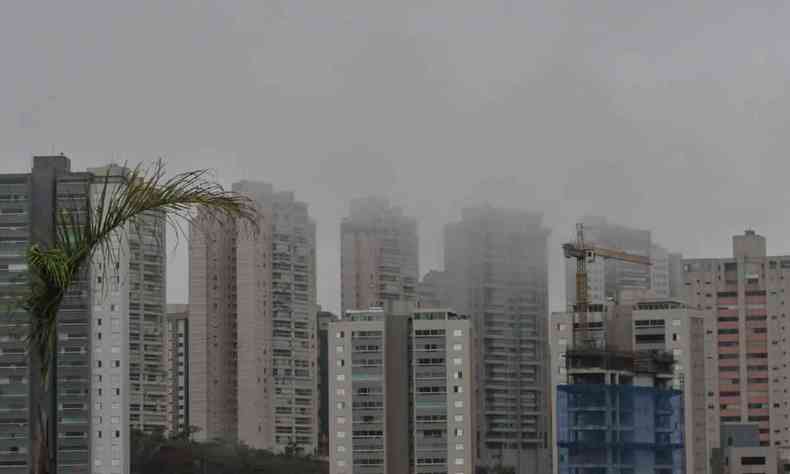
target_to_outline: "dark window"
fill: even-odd
[[[646,334],[644,335],[636,335],[636,343],[665,343],[665,334]]]
[[[741,457],[741,465],[765,465],[766,463],[766,459],[765,457],[755,456],[751,456],[747,457]]]

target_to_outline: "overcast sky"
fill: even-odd
[[[7,0],[0,7],[0,172],[24,171],[35,153],[65,152],[77,170],[111,161],[135,163],[165,156],[172,171],[209,167],[225,185],[241,178],[266,180],[308,202],[318,225],[319,303],[332,310],[339,309],[339,222],[350,198],[373,193],[384,194],[420,220],[422,274],[441,265],[441,226],[459,215],[460,207],[483,199],[498,205],[543,211],[551,229],[551,308],[564,307],[563,263],[559,244],[572,236],[574,222],[583,213],[606,215],[618,223],[651,229],[656,242],[690,256],[730,256],[730,236],[750,226],[767,236],[770,253],[790,252],[787,221],[790,177],[790,99],[786,93],[790,64],[790,7],[784,1],[452,0],[47,1]],[[169,300],[186,301],[186,253],[183,245],[170,256]]]

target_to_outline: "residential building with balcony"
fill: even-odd
[[[316,296],[315,224],[309,216],[306,203],[296,201],[292,192],[276,192],[270,184],[250,181],[241,181],[233,185],[233,190],[249,197],[257,209],[257,223],[222,221],[201,216],[193,227],[190,245],[189,366],[190,394],[190,422],[201,430],[197,433],[200,439],[219,437],[238,440],[256,448],[282,452],[295,450],[307,454],[314,454],[318,446],[318,390]]]
[[[476,472],[476,413],[474,371],[471,348],[474,344],[473,327],[468,319],[445,309],[415,310],[409,303],[391,302],[384,308],[348,311],[342,320],[330,324],[329,351],[330,378],[333,389],[330,394],[330,473],[335,474],[391,474],[409,472],[420,474],[472,474]]]
[[[730,424],[749,423],[757,424],[760,445],[776,447],[783,458],[788,458],[790,447],[790,424],[787,419],[790,414],[787,392],[790,388],[787,365],[790,361],[786,348],[790,326],[785,295],[790,293],[790,256],[768,256],[765,238],[748,229],[744,234],[733,236],[733,256],[729,258],[705,259],[688,259],[683,261],[686,295],[689,306],[705,312],[714,323],[706,335],[708,363],[715,377],[710,377],[707,395],[709,438],[719,440],[719,422],[722,427]]]

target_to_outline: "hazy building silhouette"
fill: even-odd
[[[364,309],[382,306],[384,302],[394,300],[415,301],[418,278],[418,247],[417,224],[415,218],[404,216],[400,208],[392,207],[386,199],[377,197],[354,199],[350,205],[350,214],[341,224],[341,312],[351,309]]]
[[[548,352],[547,338],[548,298],[547,230],[540,214],[482,206],[464,209],[460,221],[446,225],[444,234],[446,301],[441,303],[471,316],[479,341],[474,356],[476,363],[480,390],[478,425],[480,444],[480,463],[485,466],[513,466],[517,473],[548,473],[550,469],[549,429]]]

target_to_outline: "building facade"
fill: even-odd
[[[511,466],[518,474],[549,472],[551,460],[549,441],[549,348],[547,342],[548,298],[547,229],[543,227],[541,215],[482,206],[463,210],[461,220],[445,227],[445,280],[447,287],[442,305],[470,315],[479,341],[474,356],[477,361],[477,376],[480,386],[478,426],[480,441],[480,462],[482,466]]]
[[[391,474],[409,472],[421,474],[471,474],[476,472],[475,393],[471,348],[473,344],[472,327],[468,319],[446,310],[415,310],[409,303],[389,302],[386,307],[346,312],[345,318],[330,324],[329,365],[333,389],[330,394],[330,473],[335,474]]]
[[[188,304],[167,304],[167,316],[164,331],[164,337],[165,369],[167,373],[167,395],[168,403],[167,420],[169,433],[180,433],[190,429],[189,410],[189,319]]]
[[[706,333],[708,363],[714,373],[709,377],[708,398],[709,438],[719,440],[718,426],[742,423],[756,423],[759,428],[760,445],[776,447],[785,458],[790,447],[790,425],[786,419],[790,414],[786,391],[790,389],[790,382],[787,378],[788,357],[786,347],[788,328],[785,294],[790,292],[790,257],[767,255],[765,238],[752,231],[747,231],[742,235],[733,236],[733,254],[731,258],[707,259],[688,259],[683,261],[686,297],[690,307],[706,312],[713,323]]]
[[[130,427],[150,432],[164,429],[165,403],[161,348],[161,318],[164,306],[164,223],[162,215],[145,215],[120,231],[111,242],[109,253],[98,253],[68,290],[58,317],[57,412],[58,426],[57,451],[58,473],[125,474],[129,472]],[[0,275],[3,303],[27,285],[25,251],[33,242],[46,247],[54,243],[60,215],[78,224],[86,223],[90,203],[96,206],[106,185],[109,193],[123,184],[122,177],[128,170],[114,166],[72,173],[68,158],[61,156],[34,157],[32,173],[0,176]],[[32,415],[41,397],[40,374],[36,357],[28,357],[23,343],[29,317],[16,306],[0,329],[0,381],[6,380],[0,397],[7,397],[8,405],[1,412],[14,418],[3,422],[5,435],[0,443],[0,463],[7,473],[28,472],[32,447],[29,440],[36,436],[37,422]]]
[[[328,343],[329,325],[338,319],[333,313],[326,311],[318,311],[317,316],[318,348],[318,392],[320,397],[318,413],[319,421],[319,448],[318,452],[320,456],[329,456],[329,392],[331,383],[329,377]]]
[[[404,216],[400,208],[392,207],[386,199],[373,197],[352,200],[350,206],[350,215],[341,222],[341,311],[381,306],[387,301],[397,300],[416,301],[416,289],[419,277],[417,224],[415,218]]]
[[[632,314],[633,322],[633,350],[638,351],[661,351],[671,353],[674,360],[672,387],[683,393],[685,420],[684,438],[686,458],[686,472],[703,474],[710,471],[707,431],[705,371],[706,367],[704,338],[706,329],[704,313],[698,310],[688,308],[683,302],[667,299],[647,299],[636,303]]]
[[[311,454],[316,453],[318,438],[318,382],[316,324],[315,224],[309,216],[306,204],[295,200],[292,192],[275,192],[271,184],[243,181],[233,185],[233,190],[251,198],[257,208],[257,222],[223,222],[204,218],[194,230],[190,247],[190,421],[201,430],[197,433],[201,438],[221,437],[238,440],[256,448],[282,452],[293,450]]]

